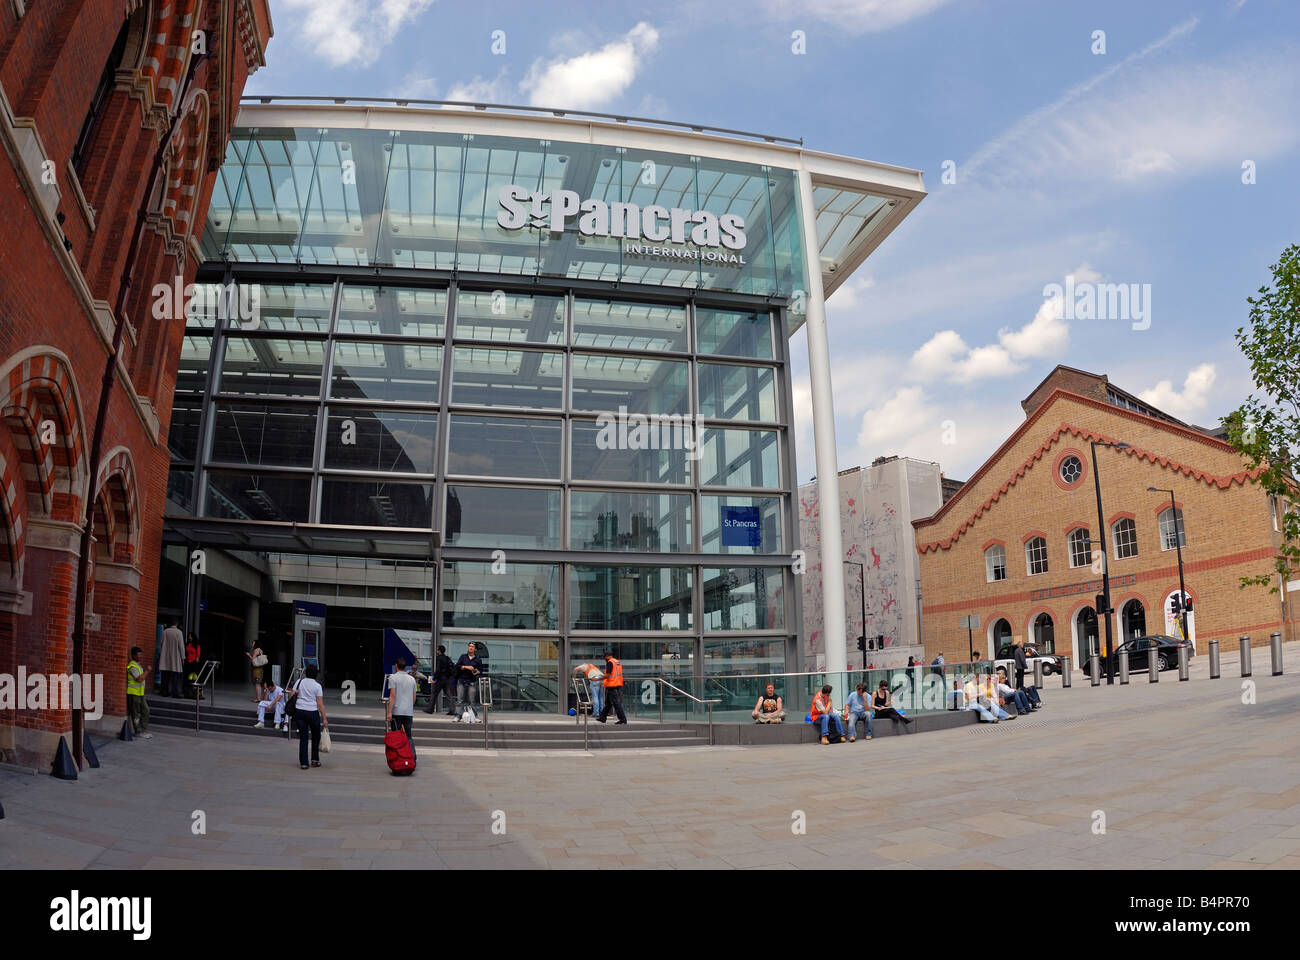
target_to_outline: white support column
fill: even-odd
[[[847,670],[844,579],[844,553],[840,520],[840,498],[828,343],[814,203],[810,173],[801,170],[798,174],[804,251],[809,285],[805,302],[806,316],[804,327],[807,339],[814,433],[815,458],[818,486],[824,616],[823,633],[827,672],[841,672]]]

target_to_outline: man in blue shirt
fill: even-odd
[[[482,661],[477,655],[476,643],[468,643],[467,653],[462,655],[457,661],[455,674],[457,686],[457,698],[456,715],[462,715],[466,706],[471,706],[476,702],[477,692],[477,678],[485,672]]]
[[[847,699],[846,707],[848,712],[847,723],[851,743],[854,738],[858,723],[862,721],[865,725],[865,733],[864,740],[872,739],[873,730],[872,713],[865,695],[867,688],[865,683],[859,683],[854,691]]]

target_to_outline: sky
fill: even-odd
[[[1293,0],[1093,0],[805,0],[477,3],[442,0],[270,0],[276,35],[246,94],[416,97],[617,112],[802,138],[808,148],[922,170],[929,196],[827,301],[839,469],[897,454],[940,463],[947,476],[966,480],[1024,419],[1020,401],[1059,363],[1110,376],[1111,381],[1183,421],[1212,427],[1254,389],[1233,333],[1249,319],[1246,299],[1268,282],[1281,250],[1300,239],[1300,3]],[[799,482],[815,474],[806,345],[801,331],[792,340]],[[1142,308],[1094,319],[1061,296],[1068,275],[1078,291],[1090,284],[1133,284]]]

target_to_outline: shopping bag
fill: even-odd
[[[330,752],[332,744],[330,734],[328,728],[325,728],[322,732],[320,740],[320,750],[322,753],[326,753]]]

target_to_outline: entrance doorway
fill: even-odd
[[[1002,648],[1011,643],[1012,631],[1010,623],[1003,617],[992,623],[989,629],[989,659],[993,659],[1001,655]]]
[[[1049,613],[1041,613],[1035,619],[1032,630],[1033,645],[1040,655],[1055,654],[1054,643],[1054,621]]]
[[[1123,637],[1125,641],[1147,635],[1145,619],[1145,612],[1143,604],[1138,599],[1131,599],[1123,606],[1121,619],[1122,623]]]
[[[1098,620],[1095,610],[1090,607],[1085,607],[1078,612],[1075,619],[1076,655],[1078,659],[1077,666],[1085,669],[1091,656],[1100,652],[1099,641]]]

